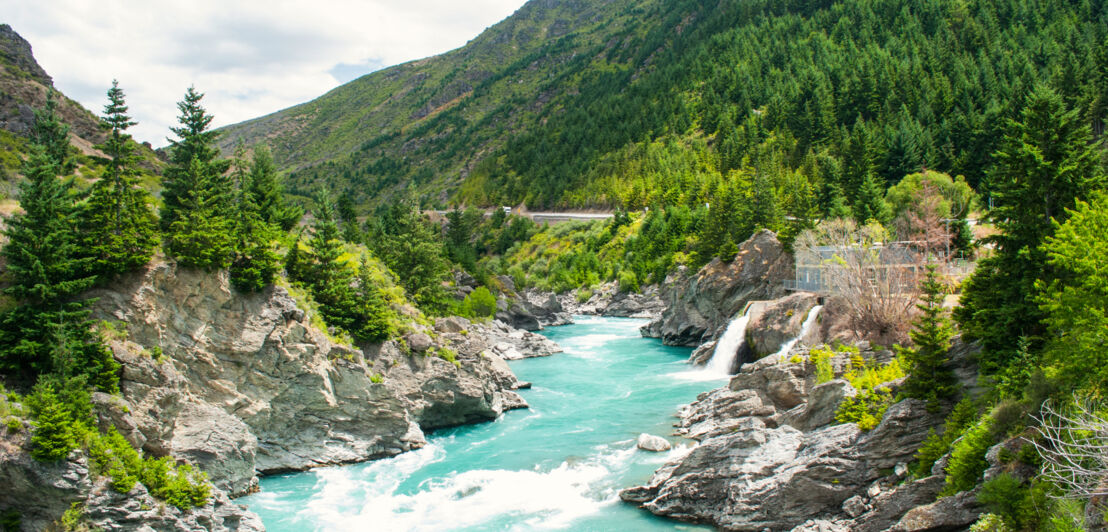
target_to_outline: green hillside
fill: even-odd
[[[269,143],[288,176],[291,190],[304,193],[319,187],[356,194],[361,203],[378,203],[398,190],[412,185],[426,204],[526,202],[531,207],[606,206],[704,202],[731,170],[746,168],[769,176],[780,191],[796,190],[797,171],[814,190],[837,183],[850,200],[870,170],[887,185],[922,167],[964,175],[976,187],[988,170],[1000,129],[1034,84],[1050,84],[1101,133],[1108,102],[1107,12],[1103,2],[1004,1],[979,3],[910,1],[774,2],[759,0],[636,2],[618,0],[605,3],[533,1],[458,51],[369,74],[308,103],[229,128],[223,142]]]

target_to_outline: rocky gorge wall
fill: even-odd
[[[715,259],[693,274],[682,268],[668,277],[662,287],[660,296],[666,307],[660,316],[642,329],[643,336],[659,338],[667,345],[696,347],[718,336],[734,316],[743,310],[749,301],[772,300],[785,296],[784,280],[793,278],[793,259],[772,232],[763,229],[741,244],[734,260],[728,263]]]
[[[935,499],[944,484],[943,464],[938,464],[927,478],[909,478],[907,466],[931,429],[941,426],[943,413],[928,411],[924,401],[909,399],[891,405],[878,426],[867,433],[853,423],[835,424],[835,412],[842,400],[859,393],[841,377],[818,384],[813,363],[806,354],[787,360],[771,357],[744,366],[726,387],[705,393],[679,413],[678,432],[700,442],[690,453],[660,468],[646,485],[623,490],[620,497],[659,515],[711,524],[725,530],[864,531],[957,529],[970,525],[982,512],[970,496]],[[952,362],[961,378],[975,379],[974,371],[965,371],[975,349],[960,345]],[[849,355],[838,355],[830,361],[837,378],[849,367]],[[890,361],[892,352],[863,352],[862,357],[873,362]],[[886,383],[894,395],[899,382]]]
[[[0,496],[0,508],[20,508],[26,529],[39,530],[60,517],[72,502],[83,502],[87,518],[109,530],[261,530],[258,518],[227,498],[257,489],[257,475],[382,458],[424,446],[424,430],[494,419],[503,411],[528,405],[514,390],[522,386],[502,357],[546,356],[561,349],[548,339],[498,322],[476,324],[460,318],[441,319],[433,327],[413,320],[404,339],[357,347],[343,344],[316,327],[284,287],[271,287],[258,294],[242,294],[232,289],[226,275],[178,268],[173,263],[159,262],[94,292],[93,317],[113,324],[110,346],[122,369],[119,397],[95,392],[93,400],[102,430],[114,425],[134,446],[154,456],[170,455],[197,465],[214,484],[212,504],[189,512],[170,511],[139,488],[125,496],[110,490],[105,478],[91,479],[84,454],[78,451],[62,464],[41,464],[29,459],[27,438],[7,433],[0,443],[0,481],[16,487]],[[453,362],[436,355],[448,349],[457,354]]]

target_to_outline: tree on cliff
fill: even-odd
[[[908,376],[903,389],[904,394],[909,397],[928,400],[928,409],[938,409],[939,401],[948,397],[954,393],[954,375],[944,366],[948,359],[948,353],[954,333],[954,329],[943,307],[943,302],[946,291],[939,279],[935,264],[929,264],[924,278],[920,286],[922,294],[921,301],[917,306],[921,314],[915,321],[910,336],[914,344],[913,347],[902,351],[908,366]]]
[[[150,204],[150,195],[139,186],[135,143],[125,130],[135,124],[128,115],[123,92],[115,80],[107,93],[110,102],[105,107],[101,126],[110,131],[107,140],[98,147],[109,157],[104,175],[93,186],[88,200],[80,214],[81,242],[82,253],[90,258],[89,271],[102,278],[132,270],[146,264],[152,256],[157,240],[155,219]]]
[[[236,151],[232,175],[238,186],[234,223],[234,257],[230,267],[230,277],[233,284],[240,290],[247,292],[256,292],[271,284],[280,269],[279,258],[274,248],[274,240],[277,236],[277,227],[264,218],[261,209],[256,200],[253,183],[254,173],[247,170],[244,149],[240,146]]]
[[[1042,345],[1045,314],[1034,297],[1036,281],[1049,283],[1056,278],[1056,267],[1049,262],[1040,244],[1054,232],[1054,223],[1066,221],[1077,199],[1086,197],[1105,183],[1098,163],[1090,129],[1075,111],[1067,109],[1062,97],[1048,87],[1038,87],[1029,94],[1018,121],[1010,121],[1000,149],[995,155],[995,170],[988,178],[994,206],[985,216],[1002,231],[986,240],[996,245],[996,254],[980,262],[974,274],[964,286],[961,306],[953,313],[967,337],[982,341],[982,368],[988,373],[1001,372],[1016,355],[1020,338],[1028,338],[1034,352]]]
[[[288,231],[292,229],[303,215],[303,210],[298,206],[287,203],[284,198],[283,191],[278,179],[277,172],[271,153],[266,146],[255,147],[250,168],[249,190],[258,206],[259,213],[262,219],[269,223],[277,225],[283,231]]]
[[[185,95],[184,100],[178,103],[180,127],[171,129],[180,139],[170,139],[170,165],[166,170],[163,183],[161,223],[165,238],[167,252],[185,266],[209,269],[225,268],[230,265],[234,248],[232,234],[233,183],[224,174],[230,166],[230,161],[217,159],[219,152],[214,145],[216,132],[208,130],[212,118],[199,103],[203,96],[190,86]]]
[[[1090,202],[1078,201],[1067,222],[1058,226],[1053,236],[1047,237],[1043,247],[1049,263],[1058,275],[1054,282],[1038,284],[1043,293],[1040,299],[1041,310],[1045,312],[1045,322],[1051,332],[1044,354],[1044,362],[1060,380],[1070,387],[1089,392],[1091,396],[1101,398],[1108,396],[1108,355],[1104,348],[1108,330],[1108,277],[1103,273],[1108,260],[1108,192],[1097,192]]]
[[[118,365],[92,332],[86,303],[74,299],[93,284],[95,277],[84,274],[87,261],[79,258],[74,231],[76,211],[70,185],[58,178],[59,164],[49,153],[47,145],[33,143],[31,156],[24,165],[25,180],[20,187],[20,202],[23,212],[10,218],[4,233],[9,241],[0,252],[5,259],[8,279],[11,284],[3,291],[18,303],[17,307],[5,313],[0,321],[0,368],[28,376],[53,371],[69,376],[80,374],[88,375],[90,383],[106,391],[116,391]],[[54,118],[48,107],[47,112],[35,116],[48,121]]]
[[[63,122],[57,113],[57,93],[53,90],[48,90],[45,106],[34,111],[34,120],[30,130],[30,143],[41,146],[46,156],[56,167],[57,174],[66,175],[72,172],[75,166],[69,156],[69,125]]]

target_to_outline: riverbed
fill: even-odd
[[[665,346],[658,340],[642,338],[637,331],[644,321],[618,318],[577,317],[577,323],[541,331],[566,349],[562,354],[510,362],[520,379],[534,383],[532,389],[520,391],[532,408],[508,412],[495,421],[433,432],[425,448],[385,460],[262,478],[260,493],[236,500],[258,513],[269,531],[412,531],[559,530],[594,531],[709,530],[659,517],[619,501],[618,490],[643,483],[666,461],[688,451],[692,442],[671,435],[677,408],[694,400],[699,393],[724,384],[723,378],[703,378],[702,371],[685,365],[690,349]],[[643,432],[666,436],[675,446],[670,452],[652,453],[636,449],[635,440]]]

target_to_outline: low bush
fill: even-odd
[[[963,436],[953,444],[950,461],[946,469],[947,473],[946,484],[940,495],[944,496],[951,495],[971,489],[976,485],[982,474],[988,466],[985,455],[989,448],[994,442],[991,429],[992,423],[991,417],[985,417],[975,425],[967,430]]]
[[[121,493],[129,493],[138,481],[142,483],[153,496],[181,509],[186,510],[206,504],[211,492],[206,474],[194,469],[188,464],[175,465],[170,457],[153,458],[149,457],[143,458],[114,427],[106,433],[95,438],[90,442],[89,453],[94,473],[110,476],[112,488]]]
[[[915,455],[916,460],[911,469],[912,474],[918,478],[930,476],[932,467],[935,462],[950,451],[951,446],[977,418],[977,411],[972,401],[965,399],[956,405],[945,421],[943,433],[939,434],[931,430],[928,437]]]
[[[861,430],[868,431],[874,428],[879,424],[887,409],[893,402],[893,398],[889,389],[876,389],[862,392],[855,396],[844,399],[837,410],[835,419],[836,423],[856,423]]]

